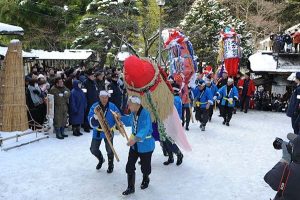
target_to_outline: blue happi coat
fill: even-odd
[[[178,113],[180,119],[182,119],[182,101],[180,97],[181,96],[175,95],[174,98],[174,104]]]
[[[226,100],[227,102],[227,106],[229,107],[233,107],[235,106],[235,102],[234,100],[238,100],[238,91],[236,87],[234,86],[232,86],[232,87],[228,93],[227,92],[227,87],[229,86],[225,85],[219,89],[217,93],[218,95],[218,100],[221,100],[221,105],[224,106],[226,105]],[[231,103],[227,100],[231,98],[233,99],[233,102]]]
[[[125,125],[126,126],[131,126],[132,128],[132,134],[139,139],[134,146],[129,147],[136,151],[140,153],[144,153],[153,151],[155,147],[155,141],[152,135],[153,129],[152,131],[152,126],[151,117],[149,111],[144,108],[142,108],[142,109],[137,120],[137,127],[135,127],[134,118],[134,114],[132,113],[129,115],[122,116],[121,119]]]
[[[94,118],[95,111],[94,113],[95,108],[99,105],[99,102],[95,102],[90,109],[88,116],[88,120],[90,124],[90,125],[93,129],[93,139],[95,139],[99,140],[106,137],[105,136],[105,135],[101,128],[99,128],[100,125],[97,119]],[[112,113],[111,110],[115,112],[120,113],[119,109],[112,103],[110,102],[108,102],[105,109],[107,111],[105,112],[104,112],[106,120],[108,124],[111,129],[115,126],[115,121]]]
[[[198,88],[197,86],[194,90],[193,88],[194,99],[195,101],[196,107],[199,107],[205,109],[207,104],[209,103],[209,104],[213,105],[213,97],[211,91],[208,87],[205,86],[203,90],[200,90],[199,86]]]
[[[210,87],[207,86],[211,91],[213,97],[216,96],[217,92],[218,92],[218,90],[217,86],[213,83],[211,83]]]

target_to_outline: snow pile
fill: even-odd
[[[178,200],[200,199],[207,200],[256,200],[273,198],[275,194],[264,181],[263,176],[281,159],[281,151],[274,150],[272,144],[276,136],[286,139],[286,133],[292,131],[289,118],[282,113],[264,112],[257,112],[251,111],[246,114],[238,112],[233,118],[230,127],[222,125],[222,119],[215,113],[205,132],[201,132],[198,124],[191,124],[187,135],[193,149],[191,153],[184,153],[183,164],[179,167],[174,164],[165,167],[162,163],[167,159],[163,155],[158,142],[152,158],[152,171],[149,188],[144,191],[139,188],[142,177],[139,166],[137,164],[136,193],[125,199],[121,194],[127,187],[125,168],[128,155],[128,150],[125,139],[119,135],[115,135],[114,144],[115,148],[120,158],[120,162],[115,162],[115,168],[113,174],[106,174],[107,160],[104,145],[102,143],[101,150],[106,160],[100,172],[95,169],[97,161],[89,151],[91,139],[91,134],[85,134],[80,137],[73,137],[69,131],[69,137],[63,140],[52,138],[35,143],[7,152],[0,152],[0,161],[1,165],[0,176],[0,199],[29,200],[35,199],[48,200],[58,199],[71,200],[94,200],[103,199],[116,200],[123,199],[163,200],[167,199]],[[126,129],[129,134],[130,129]]]

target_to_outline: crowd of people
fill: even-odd
[[[281,52],[293,53],[291,52],[297,53],[299,52],[300,34],[300,33],[297,28],[296,30],[295,28],[294,32],[289,31],[286,33],[280,33],[276,34],[272,33],[270,36],[270,39],[272,43],[272,50],[275,52],[283,53]]]

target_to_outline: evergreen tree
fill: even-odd
[[[237,19],[230,15],[230,12],[228,8],[222,6],[218,1],[214,0],[196,0],[193,4],[190,11],[187,14],[184,19],[181,23],[184,32],[190,39],[192,43],[197,55],[201,60],[215,65],[217,62],[217,58],[219,46],[218,42],[219,40],[219,34],[221,30],[227,26],[234,27],[237,33],[241,35],[241,45],[243,49],[243,56],[246,57],[250,55],[251,51],[250,40],[251,34],[245,31],[245,23],[242,21]]]
[[[137,33],[138,28],[136,21],[131,17],[138,14],[138,10],[135,6],[135,2],[131,1],[100,0],[93,0],[87,7],[87,14],[82,18],[78,27],[77,28],[78,37],[73,43],[73,48],[90,48],[100,53],[100,65],[102,66],[105,64],[107,55],[110,52],[114,54],[118,51],[119,47],[122,43],[123,39],[133,38],[134,34]]]

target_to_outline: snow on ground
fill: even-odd
[[[291,132],[290,118],[281,113],[250,111],[246,114],[239,112],[233,116],[230,128],[222,125],[222,119],[215,113],[205,132],[201,132],[198,124],[191,124],[190,130],[187,134],[194,151],[184,154],[183,164],[179,167],[174,164],[166,167],[162,164],[167,158],[163,156],[161,149],[157,142],[152,162],[152,171],[149,188],[143,191],[139,188],[142,177],[139,166],[137,164],[136,193],[127,198],[120,195],[127,187],[125,168],[128,154],[128,148],[125,144],[125,139],[119,135],[115,136],[114,145],[120,157],[120,162],[115,162],[115,168],[112,174],[106,174],[107,160],[103,165],[102,169],[98,172],[95,168],[97,161],[89,151],[91,134],[85,134],[81,137],[70,136],[63,140],[57,140],[52,133],[50,138],[6,152],[0,151],[0,199],[17,200],[51,200],[59,200],[138,199],[151,200],[170,199],[175,200],[190,199],[213,200],[238,200],[269,199],[276,195],[263,180],[264,174],[276,164],[281,157],[281,152],[273,149],[272,143],[276,136],[286,139],[286,133]],[[104,144],[101,149],[105,156]]]

